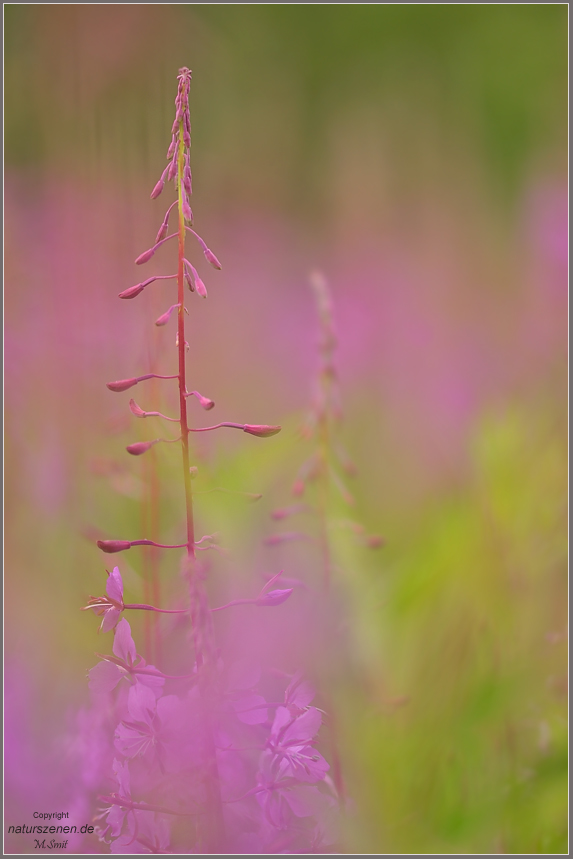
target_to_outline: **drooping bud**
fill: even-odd
[[[156,249],[156,245],[141,254],[135,261],[135,265],[140,265],[146,263],[154,254]]]
[[[141,455],[151,448],[155,444],[159,441],[157,439],[152,441],[146,442],[139,442],[131,444],[126,447],[127,452],[132,455],[137,456]]]
[[[259,437],[269,437],[276,434],[281,431],[281,426],[257,425],[250,425],[246,424],[243,428],[243,431]]]
[[[146,417],[147,413],[138,406],[133,399],[130,399],[129,404],[130,409],[133,414],[138,417],[142,417],[142,418]]]
[[[121,392],[126,390],[134,386],[138,383],[138,378],[129,378],[131,379],[120,380],[106,384],[108,389],[114,392]]]
[[[182,201],[182,208],[184,219],[190,223],[194,222],[193,221],[193,214],[188,201],[185,194],[183,194]]]
[[[166,168],[163,172],[159,181],[158,181],[151,194],[151,199],[157,198],[161,193],[164,187],[165,182],[165,178],[168,168]]]
[[[203,282],[199,276],[195,276],[195,288],[199,296],[206,298],[207,296],[207,291],[205,286]]]
[[[145,288],[145,283],[140,283],[123,291],[119,294],[119,298],[124,299],[130,299],[134,298],[142,292]]]
[[[119,540],[98,540],[97,543],[98,548],[106,553],[115,553],[126,550],[131,548],[131,542]]]
[[[163,314],[156,320],[155,325],[160,326],[167,324],[174,309],[179,307],[179,304],[174,304]]]
[[[214,254],[208,247],[204,247],[204,253],[205,257],[210,264],[216,269],[221,270],[222,267],[216,256]]]
[[[188,396],[195,396],[198,400],[201,406],[206,410],[212,409],[215,405],[214,401],[202,395],[197,391],[192,391]]]
[[[167,235],[168,225],[168,224],[165,220],[161,225],[156,237],[156,244],[160,242]]]
[[[293,592],[293,588],[271,591],[259,597],[254,603],[258,606],[274,606],[279,605],[287,600]]]

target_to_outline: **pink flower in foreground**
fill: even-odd
[[[258,775],[259,787],[256,794],[257,799],[268,822],[277,829],[286,830],[292,825],[293,817],[303,818],[321,815],[334,802],[332,798],[322,793],[315,786],[298,784],[296,779],[284,775],[284,766],[270,750],[263,754]]]
[[[281,776],[291,776],[299,781],[310,782],[322,781],[330,767],[326,761],[314,747],[311,742],[320,729],[322,719],[320,711],[315,708],[310,708],[294,719],[287,707],[279,707],[276,712],[268,745],[272,752],[276,755],[277,771]]]
[[[117,837],[121,833],[126,815],[130,813],[126,808],[122,808],[117,804],[113,804],[102,811],[95,819],[99,821],[106,817],[105,824],[96,823],[95,830],[100,840],[109,843],[105,838],[108,834],[112,837]],[[127,762],[120,763],[117,759],[114,759],[112,768],[115,777],[119,785],[119,795],[122,799],[131,800],[130,776]],[[118,794],[112,794],[114,798],[118,796]]]
[[[162,770],[165,769],[167,751],[170,740],[175,744],[178,738],[176,729],[183,728],[183,715],[180,699],[174,694],[157,699],[153,691],[147,686],[137,682],[129,691],[127,705],[130,720],[124,719],[118,726],[115,733],[115,748],[127,758],[146,757],[151,761],[157,760]],[[171,748],[172,753],[169,769],[173,769],[177,762],[177,749]]]
[[[157,696],[161,695],[161,687],[165,684],[165,679],[153,665],[147,666],[145,660],[137,654],[135,644],[131,635],[131,629],[127,620],[122,618],[116,626],[113,645],[114,656],[105,656],[98,654],[103,660],[88,672],[89,678],[89,688],[98,693],[104,693],[111,692],[123,677],[127,677],[133,682],[139,682],[154,689]]]

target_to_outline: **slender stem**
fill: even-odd
[[[174,610],[161,609],[147,604],[124,604],[123,609],[143,610],[147,611],[165,613],[186,613],[189,611],[186,609]]]
[[[195,560],[195,550],[193,508],[191,481],[189,466],[189,450],[186,391],[184,292],[185,227],[183,209],[183,181],[184,159],[183,120],[180,120],[178,163],[178,212],[179,216],[178,231],[178,324],[179,389],[180,411],[180,421],[182,445],[182,455],[186,510],[187,540],[187,553],[190,560]],[[196,654],[198,664],[200,659],[200,654]]]

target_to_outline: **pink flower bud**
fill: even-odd
[[[126,550],[131,548],[131,542],[119,540],[98,540],[97,545],[103,552],[110,553],[115,553]]]
[[[166,157],[168,161],[172,158],[175,151],[176,142],[175,137],[173,137],[167,152],[167,156]]]
[[[130,299],[134,298],[142,292],[145,288],[145,284],[140,283],[121,292],[118,296],[122,299]]]
[[[114,392],[121,392],[126,390],[138,383],[138,378],[129,378],[131,379],[120,380],[113,382],[107,384],[108,389]]]
[[[208,247],[204,247],[204,253],[205,257],[210,264],[216,269],[221,270],[221,265],[216,257]]]
[[[215,402],[209,398],[205,397],[198,392],[194,391],[190,393],[197,398],[201,406],[206,410],[210,410],[215,406]]]
[[[279,605],[288,599],[293,591],[293,587],[288,589],[271,591],[263,595],[256,599],[255,604],[258,606],[274,606]]]
[[[168,224],[164,221],[161,225],[161,226],[156,237],[156,244],[160,242],[166,236],[168,228]]]
[[[151,199],[157,198],[161,193],[164,187],[165,182],[165,178],[168,168],[165,168],[159,180],[153,190],[151,194]]]
[[[147,413],[138,406],[132,398],[129,402],[130,409],[133,414],[138,417],[145,417]]]
[[[188,202],[185,195],[183,195],[182,202],[182,208],[183,214],[185,219],[191,223],[193,222],[193,216],[192,211]]]
[[[170,181],[175,178],[175,177],[177,173],[177,164],[176,155],[171,162],[169,166],[168,175],[168,181]]]
[[[155,439],[154,441],[134,443],[126,447],[127,452],[132,455],[137,456],[141,455],[151,448],[155,444],[158,442]]]
[[[179,307],[179,304],[174,304],[163,314],[156,320],[155,325],[160,326],[167,324],[174,309]]]
[[[135,265],[140,265],[145,263],[155,254],[156,247],[154,246],[141,254],[135,261]]]
[[[195,287],[197,294],[204,298],[208,297],[207,296],[207,291],[205,285],[198,275],[195,279]]]
[[[261,437],[269,437],[276,434],[281,431],[281,426],[257,425],[244,425],[243,431],[256,436]]]

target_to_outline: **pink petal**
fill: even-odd
[[[122,578],[118,567],[116,566],[110,574],[109,574],[106,585],[106,592],[109,597],[116,602],[123,603],[123,587]]]
[[[232,704],[239,719],[243,723],[251,725],[260,724],[266,721],[269,713],[265,707],[266,701],[261,695],[252,693],[243,696],[239,699],[233,702]]]
[[[102,632],[107,632],[114,628],[117,624],[121,616],[121,610],[114,607],[105,611],[103,620],[100,628]]]
[[[131,630],[128,621],[124,618],[117,624],[114,637],[113,649],[113,653],[125,662],[129,664],[135,661],[137,654],[135,644],[131,635]]]
[[[119,667],[113,663],[102,661],[88,672],[89,678],[89,688],[96,693],[106,693],[112,691],[123,676],[123,673]]]
[[[296,719],[286,730],[281,742],[286,743],[299,740],[308,740],[313,738],[319,731],[322,721],[321,713],[315,708],[311,708]]]
[[[156,711],[156,698],[151,689],[147,686],[137,683],[129,689],[127,706],[129,712],[133,720],[151,725]]]

